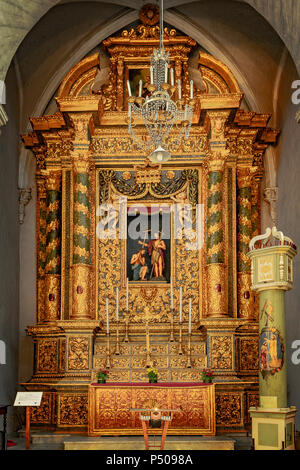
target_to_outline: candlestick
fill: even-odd
[[[180,315],[180,319],[179,320],[181,324],[182,322],[182,286],[180,286],[180,312],[179,310]]]
[[[116,291],[116,320],[118,323],[119,319],[119,289],[117,286]]]
[[[146,365],[147,367],[151,366],[151,362],[150,345],[150,339],[149,328],[149,324],[147,320],[146,325]]]
[[[180,320],[179,327],[179,345],[178,354],[181,355],[183,354],[182,345],[182,323]]]
[[[106,350],[106,368],[110,368],[110,336],[109,332],[107,332],[106,337],[107,341]]]
[[[171,68],[171,86],[174,86],[174,70],[175,69]]]
[[[132,96],[131,91],[130,83],[128,79],[127,82],[128,93],[130,97]]]
[[[124,342],[129,342],[128,330],[129,328],[129,314],[128,310],[126,310],[125,315],[125,333]]]
[[[128,291],[128,279],[127,277],[126,286],[126,308],[127,312],[129,310],[128,305],[129,307]]]
[[[192,300],[190,297],[189,302],[189,334],[191,334],[191,310]]]
[[[168,79],[168,65],[169,64],[165,63],[165,83],[167,83]]]
[[[171,309],[174,309],[174,305],[173,290],[173,280],[171,276],[170,280],[171,294]]]
[[[119,320],[117,320],[116,335],[116,345],[115,354],[118,355],[120,354],[119,341]]]
[[[193,99],[193,80],[190,80],[190,99]]]
[[[191,362],[191,333],[189,333],[188,336],[188,356],[187,367],[190,368],[192,367]]]
[[[107,333],[109,333],[109,318],[108,303],[108,298],[106,298],[106,312],[107,328]]]
[[[150,66],[150,83],[153,84],[153,68],[154,67]]]
[[[170,342],[174,342],[174,308],[171,308],[171,316],[170,327],[171,325],[170,332]]]
[[[178,80],[178,95],[180,101],[181,99],[181,83],[179,78]]]

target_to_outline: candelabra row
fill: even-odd
[[[146,344],[147,366],[151,366],[150,337],[149,327],[149,323],[147,320],[146,325]],[[183,356],[183,326],[182,319],[180,319],[179,324],[178,354]],[[106,368],[110,368],[110,333],[109,328],[107,328],[106,335]],[[187,355],[188,359],[187,363],[187,367],[191,369],[191,324],[189,323],[188,339],[187,350]],[[115,354],[120,356],[120,347],[119,318],[116,323],[116,343]],[[174,327],[174,309],[171,309],[170,331],[170,335],[169,342],[175,342]],[[125,333],[123,341],[125,342],[129,342],[129,313],[127,310],[125,313]]]

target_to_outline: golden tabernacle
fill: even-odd
[[[233,74],[221,61],[202,51],[193,39],[174,29],[164,28],[164,42],[172,70],[170,87],[179,80],[180,90],[174,92],[174,100],[188,101],[193,109],[188,138],[179,140],[179,130],[175,125],[169,135],[170,160],[164,162],[149,160],[147,152],[140,149],[128,131],[128,107],[134,94],[147,102],[152,79],[150,56],[159,43],[159,27],[142,8],[139,25],[105,39],[101,45],[101,53],[93,53],[76,64],[63,79],[56,96],[57,110],[55,114],[31,118],[32,131],[21,137],[36,158],[37,215],[36,222],[37,266],[37,320],[27,331],[34,341],[34,376],[23,387],[44,392],[41,407],[32,408],[31,423],[53,429],[88,432],[92,435],[109,433],[128,434],[143,432],[130,410],[155,395],[170,407],[182,406],[182,413],[175,414],[169,433],[212,435],[217,432],[243,431],[250,422],[248,408],[258,403],[258,338],[257,297],[251,289],[250,261],[246,254],[251,238],[260,232],[260,182],[263,175],[263,160],[266,147],[276,142],[278,131],[268,127],[269,115],[247,111],[241,106],[243,95]],[[149,136],[141,118],[137,117],[132,125],[140,141],[148,143]],[[202,78],[202,87],[190,84],[191,57]],[[155,367],[158,372],[158,386],[148,387],[147,367]],[[104,386],[95,384],[100,368],[109,370],[107,382]],[[104,56],[109,64],[106,80],[98,81]],[[213,370],[213,384],[203,384],[205,369]]]

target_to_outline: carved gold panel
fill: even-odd
[[[147,376],[146,369],[138,371],[135,370],[132,370],[131,375],[131,381],[134,382],[148,382],[149,380]],[[162,371],[159,371],[159,377],[161,377]]]
[[[129,356],[115,355],[114,355],[112,359],[112,366],[118,368],[130,368],[130,358]]]
[[[174,382],[201,382],[201,374],[199,370],[184,368],[186,369],[178,369],[178,370],[174,368],[174,369],[171,370],[171,380]]]
[[[258,359],[259,355],[258,350],[258,339],[254,338],[241,338],[239,341],[239,371],[258,371]]]
[[[198,356],[192,356],[191,363],[192,361],[192,366],[195,367],[202,369],[207,367],[207,358],[205,355],[204,357]]]
[[[58,408],[57,427],[82,427],[88,425],[88,395],[85,393],[58,393]]]
[[[37,373],[54,373],[58,372],[58,339],[39,339],[37,343]]]
[[[70,335],[68,338],[67,366],[68,371],[78,371],[76,372],[84,371],[88,371],[90,368],[90,359],[91,349],[90,340],[91,342],[90,336]]]
[[[232,427],[237,426],[243,426],[243,396],[242,392],[236,392],[230,391],[228,392],[216,392],[216,424],[220,426]]]
[[[55,393],[51,392],[43,392],[43,394],[40,406],[36,407],[30,407],[30,422],[33,424],[47,424],[49,425],[55,422],[54,418],[55,418],[54,414],[55,410]]]
[[[158,368],[167,368],[168,366],[168,356],[157,356],[151,355],[153,366],[153,367]]]
[[[211,367],[215,370],[233,370],[233,335],[228,335],[219,333],[221,334],[211,335],[209,339],[210,361]]]
[[[121,369],[123,370],[114,370],[110,371],[109,377],[109,381],[114,382],[128,382],[130,379],[130,370],[125,370]]]

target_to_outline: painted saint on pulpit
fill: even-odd
[[[260,337],[260,352],[259,357],[260,367],[260,371],[264,377],[269,374],[273,375],[281,370],[283,364],[284,346],[283,341],[280,334],[278,330],[272,327],[264,327],[261,332]]]

